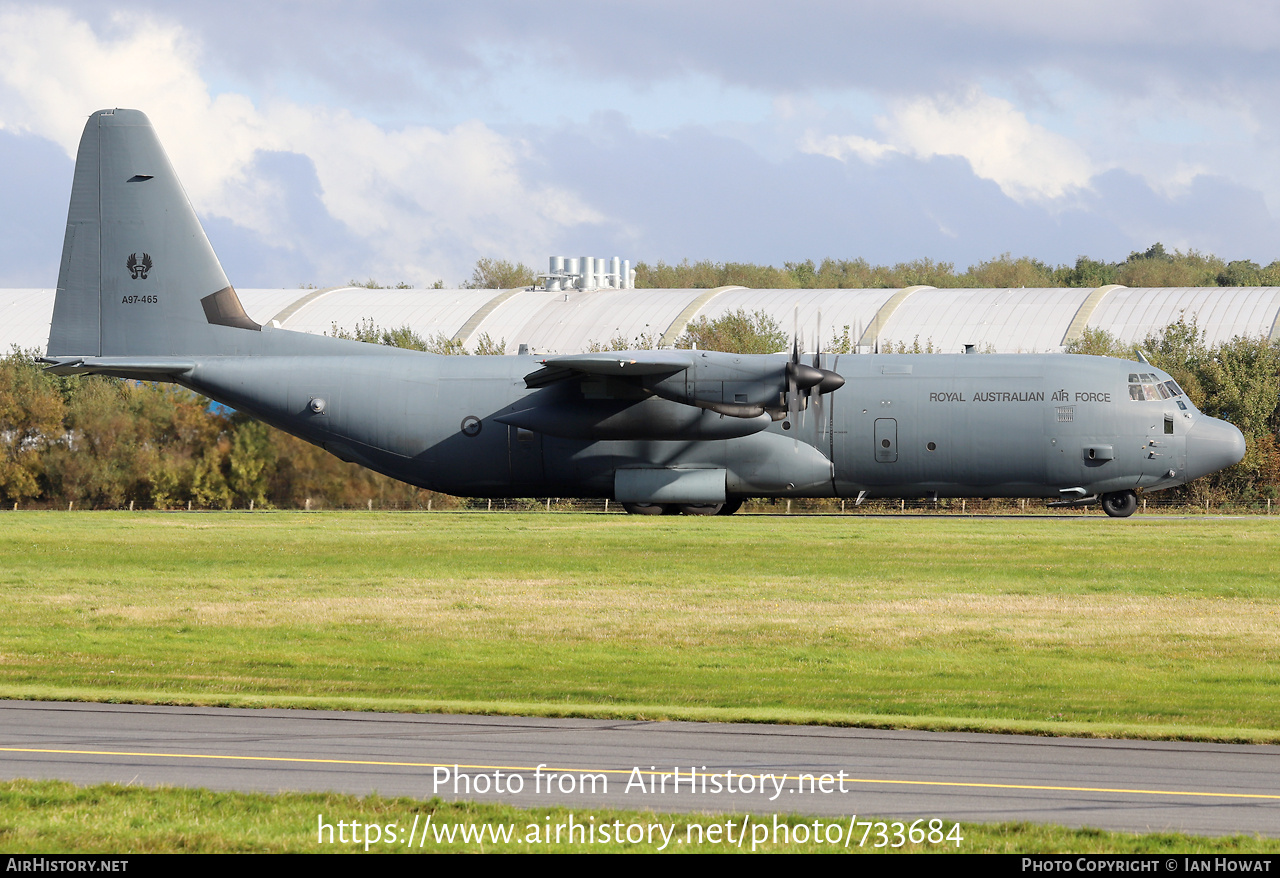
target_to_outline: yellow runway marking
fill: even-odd
[[[194,759],[383,767],[440,768],[531,773],[540,771],[544,774],[574,773],[585,774],[617,774],[631,776],[636,770],[618,769],[596,769],[538,766],[507,766],[410,762],[205,754],[78,750],[0,747],[0,752],[180,759]],[[935,787],[1122,794],[1150,796],[1180,796],[1269,800],[1280,800],[1280,794],[1225,793],[1201,791],[1149,790],[1144,789],[986,783],[974,782],[852,778],[846,776],[844,783],[871,785],[905,785]],[[724,777],[726,772],[682,773],[681,778],[695,777],[699,778]],[[776,779],[800,782],[801,777],[820,777],[824,775],[772,775]],[[735,772],[736,776],[762,779],[771,773]],[[673,774],[665,771],[649,770],[638,774],[653,777]]]

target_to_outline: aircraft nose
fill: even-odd
[[[1239,429],[1228,422],[1208,417],[1201,417],[1196,420],[1186,438],[1187,480],[1214,473],[1240,462],[1245,455],[1246,447],[1243,435]]]

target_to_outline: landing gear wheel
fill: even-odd
[[[683,504],[679,506],[679,510],[682,514],[687,515],[709,516],[719,514],[725,504]]]
[[[659,504],[652,504],[622,503],[624,509],[628,514],[637,515],[659,515],[668,514],[666,508]]]
[[[1108,516],[1121,518],[1131,516],[1137,508],[1137,498],[1135,492],[1131,490],[1116,492],[1104,494],[1101,500],[1102,507]]]
[[[722,504],[719,510],[716,514],[723,516],[731,515],[737,512],[743,504],[743,500],[738,499],[734,500],[729,500]]]

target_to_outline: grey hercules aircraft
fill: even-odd
[[[1200,413],[1169,375],[1145,363],[1070,355],[801,355],[747,355],[695,350],[647,350],[553,356],[443,356],[283,330],[252,321],[228,281],[147,117],[137,110],[99,110],[89,119],[79,146],[47,356],[50,372],[174,382],[318,445],[339,457],[423,488],[471,497],[547,496],[613,498],[635,513],[729,514],[748,497],[1044,497],[1068,504],[1099,502],[1110,516],[1129,516],[1137,506],[1136,492],[1167,488],[1238,463],[1246,448],[1238,428]]]

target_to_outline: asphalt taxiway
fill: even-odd
[[[522,806],[616,807],[679,811],[871,815],[905,821],[932,818],[964,822],[1028,821],[1119,830],[1280,836],[1280,746],[1057,738],[796,726],[449,715],[420,715],[0,701],[0,777],[65,779],[81,785],[104,782],[270,792],[293,790],[507,802]]]

